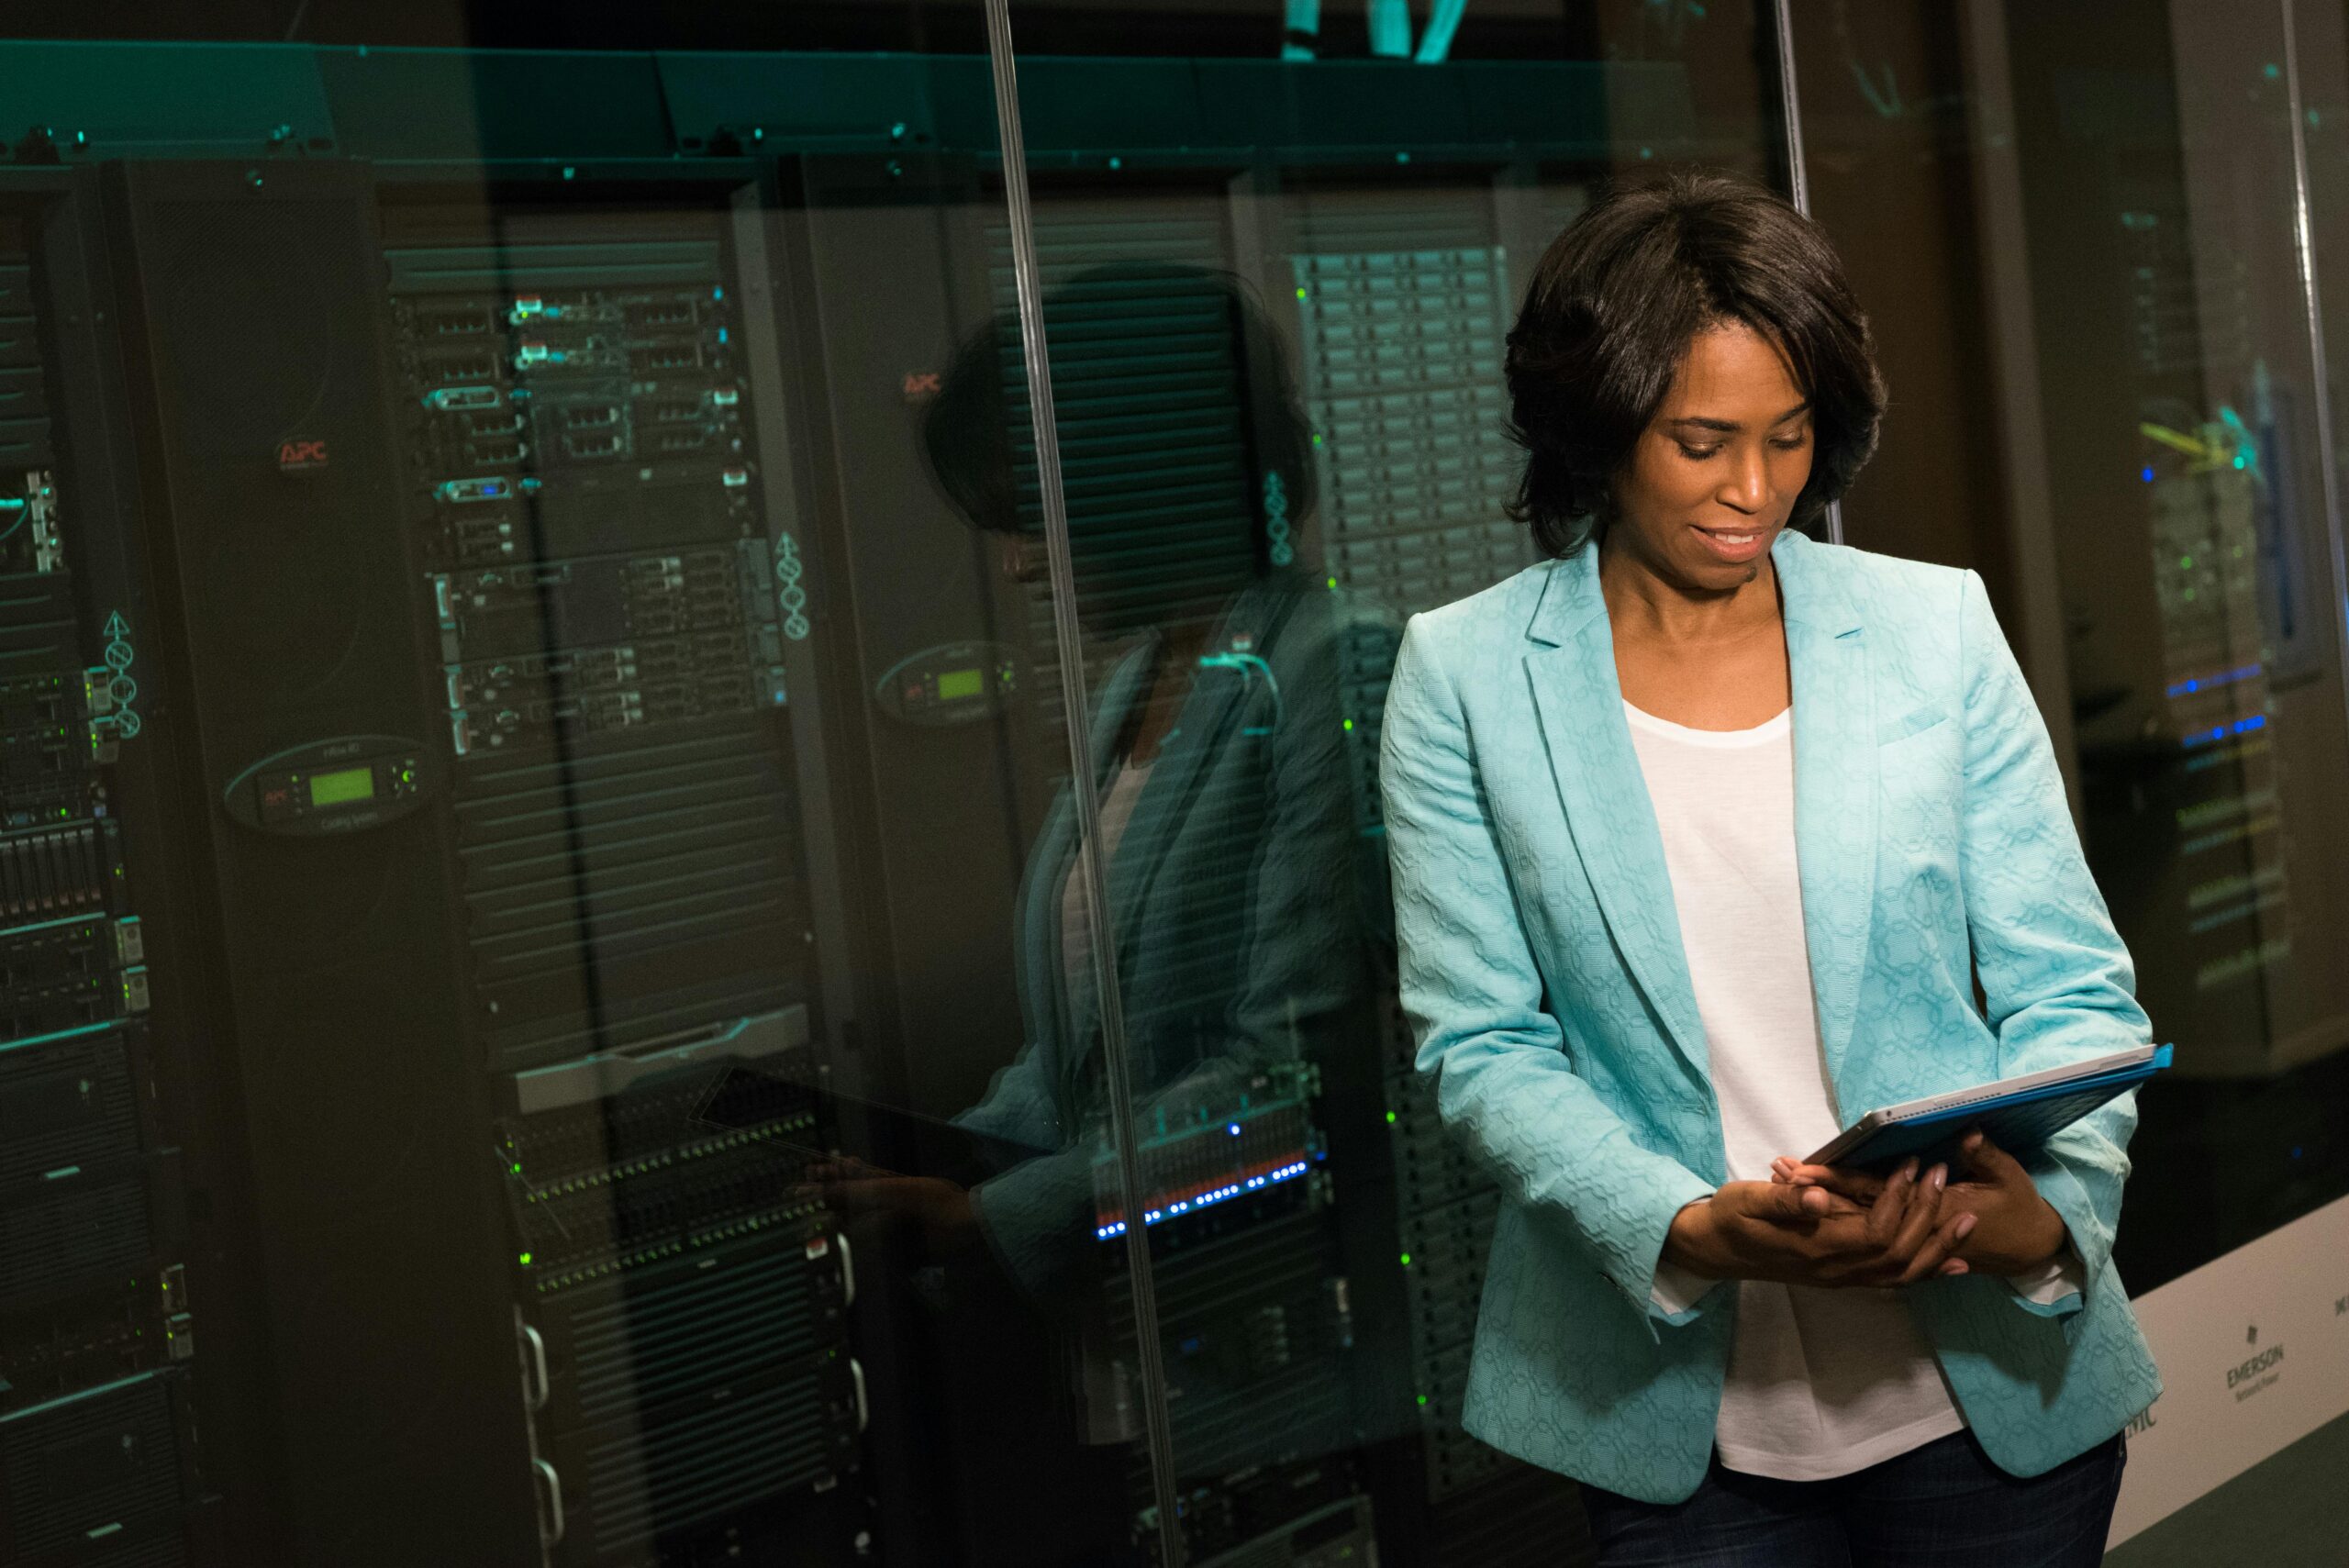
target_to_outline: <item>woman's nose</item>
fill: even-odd
[[[1739,455],[1733,462],[1717,496],[1723,504],[1743,513],[1759,513],[1766,504],[1770,489],[1767,465],[1763,455],[1759,451]]]

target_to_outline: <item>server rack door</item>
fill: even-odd
[[[264,1316],[279,1440],[266,1503],[295,1561],[532,1562],[540,1552],[510,1320],[500,1287],[486,1119],[458,999],[450,847],[440,802],[448,784],[397,495],[398,453],[380,322],[380,271],[367,178],[354,166],[127,167],[117,183],[123,294],[145,401],[162,653],[208,849],[203,868],[209,907],[186,949],[220,973],[234,1017],[221,1070],[234,1074],[246,1107],[263,1299],[244,1308]]]

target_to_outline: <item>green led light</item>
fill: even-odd
[[[528,1265],[532,1262],[534,1254],[529,1251],[525,1251],[519,1254],[518,1261],[522,1265]]]
[[[1304,285],[1298,285],[1296,290],[1296,296],[1299,301],[1308,298],[1308,290]]]
[[[1427,1405],[1429,1401],[1427,1396],[1420,1395],[1416,1397],[1418,1405],[1423,1407]]]
[[[1327,584],[1330,589],[1335,590],[1339,587],[1338,581],[1333,575],[1327,579]]]
[[[1402,1265],[1407,1267],[1410,1265],[1411,1262],[1411,1254],[1405,1252],[1400,1255],[1400,1262]]]
[[[511,1170],[513,1173],[520,1173],[522,1170],[522,1165],[518,1162],[511,1164]]]
[[[2190,570],[2193,565],[2193,558],[2189,555],[2180,556],[2179,563],[2180,569]]]
[[[1396,1122],[1397,1118],[1397,1113],[1391,1110],[1386,1113],[1386,1120],[1390,1124]]]
[[[1354,723],[1350,717],[1341,721],[1343,729],[1350,732],[1354,728]]]

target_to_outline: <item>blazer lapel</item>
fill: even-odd
[[[1092,1051],[1092,1033],[1098,1017],[1099,998],[1090,973],[1078,974],[1072,989],[1066,973],[1069,934],[1057,924],[1066,876],[1082,875],[1081,855],[1086,851],[1077,829],[1072,784],[1054,806],[1055,817],[1063,819],[1064,844],[1055,861],[1058,870],[1047,888],[1054,921],[1050,966],[1056,994],[1064,998],[1058,1014],[1065,1025],[1066,1056],[1063,1064],[1066,1093],[1077,1095],[1077,1077]],[[1154,633],[1111,665],[1090,713],[1090,756],[1097,794],[1105,794],[1118,767],[1115,744],[1155,662],[1160,639]],[[1123,929],[1115,917],[1118,902],[1117,857],[1111,860],[1108,877],[1113,933]],[[1077,901],[1082,913],[1086,898],[1081,891]]]
[[[1108,890],[1112,926],[1122,954],[1130,954],[1138,935],[1140,911],[1165,860],[1175,831],[1186,819],[1208,772],[1236,735],[1230,713],[1258,682],[1270,686],[1274,680],[1268,664],[1248,656],[1272,640],[1286,615],[1273,595],[1261,584],[1241,595],[1219,625],[1201,666],[1191,672],[1189,691],[1143,787],[1109,868]],[[1118,725],[1139,696],[1141,679],[1151,670],[1161,638],[1153,634],[1130,689],[1120,694]],[[1117,769],[1111,758],[1097,769],[1104,795]],[[1274,709],[1280,706],[1276,691],[1271,694]]]
[[[1831,1081],[1838,1084],[1855,1024],[1858,993],[1871,933],[1877,846],[1878,760],[1865,630],[1855,607],[1825,571],[1831,565],[1808,540],[1789,531],[1773,550],[1784,606],[1793,693],[1796,834],[1804,919],[1820,1036]]]
[[[1177,731],[1170,736],[1152,766],[1108,867],[1108,896],[1112,928],[1122,952],[1130,951],[1139,933],[1140,914],[1204,773],[1229,740],[1228,712],[1239,696],[1241,679],[1219,672],[1199,673],[1179,713]],[[1112,768],[1104,778],[1104,795],[1116,769]]]
[[[1618,950],[1671,1042],[1701,1082],[1709,1077],[1709,1056],[1688,973],[1662,842],[1624,715],[1609,628],[1596,575],[1597,548],[1589,545],[1552,568],[1529,637],[1553,645],[1529,653],[1525,662],[1542,726],[1542,738],[1575,849]]]

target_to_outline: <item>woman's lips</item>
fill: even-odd
[[[1733,564],[1750,562],[1765,550],[1774,530],[1765,527],[1741,530],[1691,526],[1709,552],[1721,562]]]

